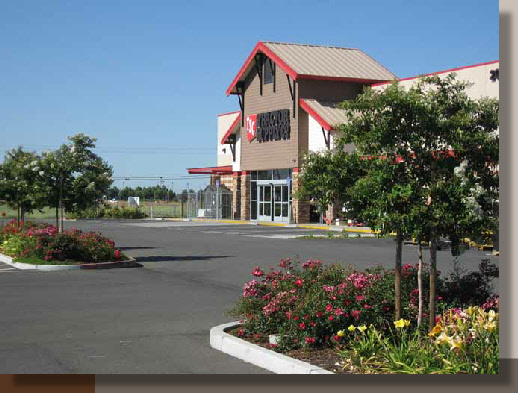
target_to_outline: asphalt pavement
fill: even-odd
[[[301,239],[297,237],[323,232],[317,230],[213,223],[157,221],[92,221],[66,222],[66,227],[98,231],[113,239],[124,252],[137,258],[143,268],[83,271],[39,272],[0,269],[0,373],[11,374],[27,373],[170,374],[266,373],[266,371],[214,350],[209,345],[209,331],[211,327],[234,319],[226,314],[240,296],[244,282],[250,281],[252,268],[257,265],[264,267],[277,265],[281,258],[289,257],[302,259],[318,258],[327,263],[349,263],[358,268],[379,265],[393,267],[395,245],[392,239],[353,238],[345,239]],[[475,270],[483,257],[498,262],[498,258],[477,250],[470,250],[460,257],[461,268]],[[452,258],[448,250],[438,253],[438,267],[445,275],[452,269]],[[417,247],[408,245],[403,248],[403,263],[417,263]]]

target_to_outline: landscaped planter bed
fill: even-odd
[[[252,271],[253,280],[244,284],[242,296],[230,314],[240,319],[238,323],[227,326],[227,348],[224,352],[273,371],[267,359],[278,360],[269,352],[282,354],[283,361],[289,363],[286,356],[307,362],[307,366],[299,365],[280,367],[281,372],[314,373],[309,364],[336,373],[452,373],[498,373],[499,346],[498,297],[491,294],[489,282],[498,274],[498,268],[483,260],[477,272],[438,279],[437,316],[434,325],[417,326],[417,271],[415,266],[407,264],[402,268],[402,317],[394,321],[394,271],[380,267],[362,272],[338,265],[323,266],[321,261],[310,260],[304,263],[287,259],[279,264],[280,269],[271,268],[267,272],[256,266]],[[248,352],[257,352],[262,361],[258,362]],[[221,334],[221,341],[225,344],[225,336]]]
[[[299,360],[329,371],[336,374],[347,374],[350,373],[338,365],[342,362],[342,358],[337,353],[335,349],[331,348],[301,348],[303,349],[290,350],[281,354]],[[260,339],[256,339],[251,335],[239,335],[239,325],[231,329],[225,331],[228,333],[237,338],[259,346],[277,353],[274,346],[270,344],[267,337],[263,337]]]
[[[134,259],[127,256],[115,247],[115,243],[96,232],[85,232],[75,229],[60,232],[53,226],[45,223],[41,224],[31,223],[19,223],[12,221],[0,228],[0,260],[17,268],[27,270],[27,269],[48,271],[57,270],[92,269],[102,269],[126,267],[141,267]]]

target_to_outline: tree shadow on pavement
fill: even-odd
[[[117,248],[123,251],[126,250],[139,250],[152,249],[156,249],[156,247],[149,247],[145,246],[141,247],[137,246],[136,247],[130,246],[126,247],[119,247]]]
[[[226,258],[231,257],[226,255],[222,256],[198,256],[156,256],[134,257],[137,261],[142,263],[149,262],[166,262],[189,261],[194,261],[198,260],[201,261],[206,260]]]

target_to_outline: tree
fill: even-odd
[[[317,152],[311,152],[306,155],[303,160],[302,169],[300,176],[300,185],[297,196],[299,199],[312,198],[317,202],[318,211],[320,214],[320,223],[327,206],[336,200],[338,189],[335,160],[333,153],[330,150],[323,153]]]
[[[42,207],[37,201],[36,194],[40,186],[36,181],[40,170],[40,166],[39,157],[33,152],[25,152],[21,146],[6,153],[3,163],[0,167],[0,199],[5,201],[11,208],[18,210],[18,224],[25,219],[25,214]]]
[[[406,91],[396,82],[379,92],[368,88],[353,101],[344,101],[343,106],[348,112],[348,122],[342,126],[342,143],[354,143],[358,153],[365,158],[364,165],[368,173],[365,178],[359,180],[349,193],[359,209],[376,225],[385,231],[392,230],[396,233],[396,318],[400,317],[400,300],[398,296],[398,284],[401,266],[401,247],[403,238],[409,234],[429,236],[431,243],[430,276],[429,323],[433,327],[435,316],[435,296],[437,241],[440,236],[455,238],[472,231],[495,227],[496,220],[494,202],[498,200],[498,177],[495,169],[498,165],[498,102],[490,99],[472,100],[465,95],[466,83],[456,81],[453,73],[443,78],[436,76],[423,79]],[[473,213],[473,206],[475,202],[480,209],[478,213]],[[455,170],[461,166],[465,168],[462,176]]]
[[[44,186],[44,190],[39,195],[41,200],[45,200],[47,205],[56,208],[56,225],[62,232],[64,211],[80,210],[95,205],[108,190],[111,184],[112,168],[97,155],[93,151],[96,139],[80,133],[69,138],[70,144],[64,144],[57,150],[50,152],[44,152],[41,159],[40,181]],[[61,224],[59,219],[61,214]]]

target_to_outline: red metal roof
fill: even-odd
[[[188,173],[191,174],[229,174],[233,173],[232,166],[233,165],[230,165],[226,166],[213,167],[197,168],[188,168]]]

